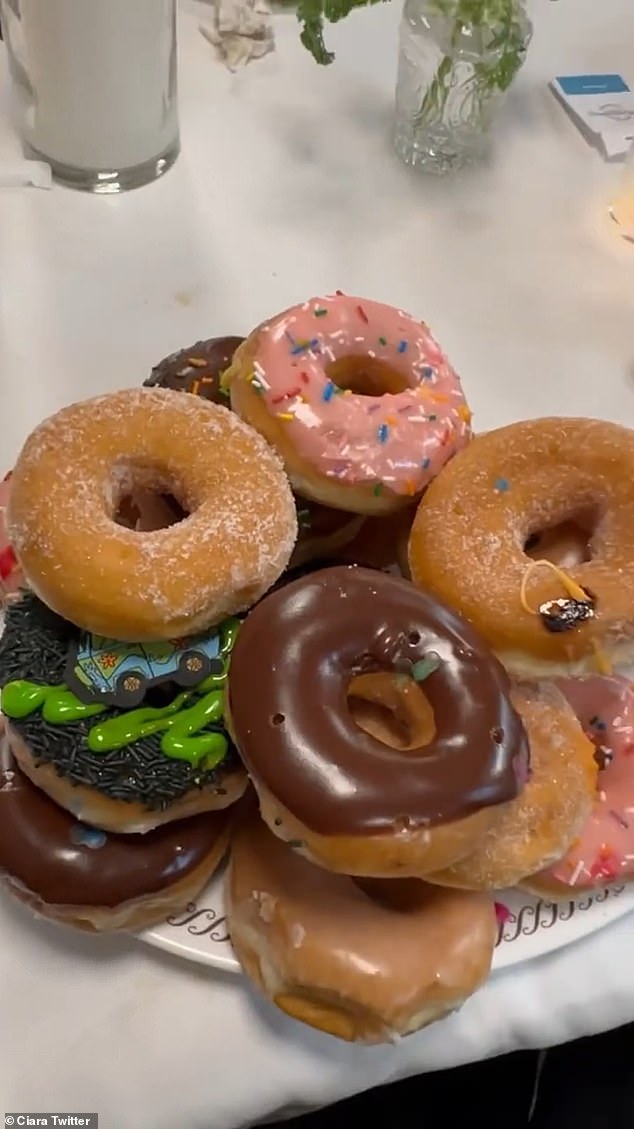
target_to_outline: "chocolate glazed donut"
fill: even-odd
[[[159,827],[144,834],[112,835],[83,824],[53,802],[19,771],[3,738],[0,753],[0,877],[14,895],[43,915],[89,930],[137,929],[163,920],[170,911],[177,910],[195,898],[217,868],[227,848],[234,812],[227,810],[195,816]]]
[[[310,574],[266,596],[245,620],[232,654],[228,696],[231,731],[259,795],[263,818],[278,837],[289,840],[308,857],[330,869],[361,876],[421,875],[432,872],[432,861],[440,857],[465,857],[486,832],[504,803],[517,797],[526,776],[529,750],[524,729],[509,700],[510,685],[505,672],[473,629],[452,611],[402,579],[353,565]],[[347,702],[351,681],[368,674],[384,674],[391,684],[412,692],[412,681],[424,677],[424,695],[433,713],[433,732],[396,749],[360,730]]]
[[[198,342],[188,348],[182,349],[166,357],[152,368],[151,375],[143,382],[146,387],[160,387],[194,394],[208,400],[228,406],[228,397],[223,394],[220,385],[221,376],[230,365],[237,347],[243,342],[244,338],[236,336],[224,336]]]

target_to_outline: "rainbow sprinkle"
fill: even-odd
[[[389,429],[387,424],[383,423],[378,427],[377,436],[379,443],[384,443],[387,441],[389,434]]]
[[[327,315],[328,312],[326,308],[316,308],[313,312],[315,317],[319,318]]]
[[[495,902],[495,913],[498,924],[503,925],[507,923],[511,919],[512,915],[508,907],[502,903]]]
[[[499,493],[505,493],[509,491],[510,485],[508,481],[504,478],[499,477],[495,480],[494,487],[495,491]]]
[[[382,346],[386,346],[387,344],[387,340],[384,336],[380,336],[378,339],[379,344]]]
[[[424,379],[433,379],[435,372],[432,366],[424,366],[421,370],[421,374]]]
[[[333,397],[335,395],[336,389],[335,385],[331,382],[327,382],[322,393],[322,398],[324,402],[329,402]]]
[[[407,350],[408,346],[408,342],[405,340],[401,340],[398,345],[398,353],[401,354]]]
[[[428,457],[424,457],[421,463],[422,468],[426,470],[430,467],[431,463],[431,459]]]

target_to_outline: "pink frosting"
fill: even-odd
[[[321,474],[351,485],[373,484],[378,495],[385,486],[398,495],[417,496],[445,464],[470,439],[470,414],[457,376],[426,326],[402,311],[379,303],[338,294],[329,297],[315,298],[276,317],[262,331],[254,361],[253,385],[259,390],[269,411],[285,422],[289,439],[299,454]],[[328,377],[328,364],[343,357],[368,357],[401,374],[407,386],[403,392],[371,396],[337,388]]]
[[[0,483],[0,605],[9,597],[15,594],[24,583],[24,578],[7,534],[6,523],[6,510],[8,502],[10,489],[10,473]]]
[[[603,757],[613,758],[599,774],[598,793],[593,810],[578,840],[562,861],[546,872],[559,882],[577,888],[590,888],[598,884],[619,880],[634,874],[634,685],[627,680],[619,677],[591,677],[560,680],[557,684],[577,715],[584,729]]]

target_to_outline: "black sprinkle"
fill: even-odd
[[[539,611],[544,627],[551,633],[563,633],[574,629],[584,622],[594,617],[596,602],[594,595],[589,590],[583,589],[587,596],[587,600],[581,600],[570,598],[562,598],[545,602],[540,606]]]
[[[601,771],[605,770],[613,761],[613,752],[608,748],[604,746],[599,746],[595,749],[594,758],[596,763]]]
[[[208,771],[183,761],[167,757],[160,751],[161,734],[143,739],[128,747],[103,753],[92,753],[85,740],[92,726],[127,712],[114,707],[106,710],[99,716],[55,727],[44,721],[39,711],[22,720],[12,720],[11,724],[31,750],[36,762],[53,764],[59,775],[74,785],[87,785],[115,800],[140,803],[148,810],[163,810],[195,787],[225,792],[222,785],[227,775],[237,770],[239,763],[237,752],[232,745],[221,764]],[[0,641],[0,686],[19,678],[42,684],[63,683],[69,642],[79,634],[76,628],[50,611],[32,594],[26,593],[20,601],[9,604],[5,617],[5,629]],[[208,731],[223,731],[221,725],[212,725]]]

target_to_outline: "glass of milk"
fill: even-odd
[[[114,193],[142,186],[165,173],[177,158],[180,148],[178,127],[176,0],[0,0],[3,34],[7,44],[14,90],[18,126],[28,155],[49,163],[54,179],[70,187],[100,193]]]

